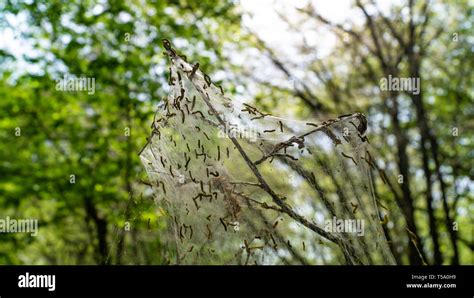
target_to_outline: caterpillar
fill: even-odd
[[[191,171],[188,171],[190,178],[194,183],[195,181],[195,180],[192,175]]]
[[[165,164],[162,156],[160,156],[160,161],[163,167],[164,168],[165,168]]]
[[[193,198],[192,199],[195,205],[197,211],[198,209],[199,211],[200,206],[198,204],[196,200],[201,197],[199,196],[201,195],[198,195]]]
[[[353,214],[355,214],[358,207],[358,204],[353,204],[351,201],[350,203],[353,208],[353,211],[352,209]]]
[[[207,235],[209,241],[210,239],[211,241],[212,236],[212,232],[209,227],[209,224],[206,224],[206,226],[208,233],[208,237]]]
[[[277,248],[277,244],[274,238],[272,233],[269,233],[270,237],[270,238],[272,241],[274,245],[273,247],[276,249]]]
[[[190,162],[191,159],[192,158],[188,157],[186,162],[185,165],[185,170],[188,170],[188,166]]]
[[[194,111],[196,112],[192,112],[192,114],[200,114],[203,119],[206,119],[204,115],[201,111]]]
[[[350,159],[355,163],[353,164],[357,165],[357,163],[354,158],[348,155],[343,152],[341,152],[342,156],[346,157],[346,158]]]
[[[224,221],[223,218],[219,218],[220,221],[223,226],[225,231],[227,232],[227,226]]]
[[[163,181],[160,181],[160,183],[161,183],[164,194],[166,195],[166,190],[165,185]]]
[[[278,220],[276,221],[275,222],[272,227],[274,230],[278,225],[279,221]]]
[[[206,74],[204,74],[204,76],[205,80],[208,85],[208,87],[210,87],[212,82],[211,81],[210,77]]]
[[[193,77],[199,68],[199,63],[196,63],[193,67],[191,72],[190,77]]]
[[[174,178],[175,177],[172,170],[172,165],[170,164],[169,170],[172,177]]]

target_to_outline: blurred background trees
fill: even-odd
[[[323,2],[267,1],[259,4],[265,13],[244,1],[103,1],[7,1],[0,5],[0,208],[2,216],[40,219],[40,235],[35,238],[20,234],[0,234],[0,264],[164,264],[159,212],[151,199],[144,172],[137,154],[145,143],[156,106],[167,93],[168,61],[162,54],[162,39],[167,38],[191,61],[198,61],[203,69],[231,95],[251,101],[261,109],[285,117],[324,120],[348,113],[363,112],[369,119],[369,138],[382,167],[391,177],[389,185],[376,180],[376,190],[379,197],[397,203],[409,229],[417,235],[417,246],[428,264],[472,264],[472,241],[473,75],[473,8],[468,1],[412,1],[396,2],[346,1],[347,8],[339,10],[340,18],[325,14]],[[56,79],[66,75],[96,79],[96,94],[56,91]],[[420,94],[380,90],[380,80],[389,76],[421,79]],[[399,236],[404,245],[394,251],[400,264],[421,264],[421,258],[402,228]],[[300,256],[289,263],[312,263]],[[130,222],[130,231],[123,228]]]

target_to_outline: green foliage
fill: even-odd
[[[7,27],[6,18],[23,13],[27,14],[28,29],[23,33],[26,40],[32,44],[37,58],[26,57],[28,68],[15,69],[18,61],[9,53],[2,51],[0,60],[6,66],[0,75],[0,196],[1,214],[19,218],[38,218],[41,234],[33,239],[20,235],[1,235],[0,264],[76,264],[119,262],[116,249],[126,220],[130,222],[132,233],[127,233],[121,263],[159,263],[163,260],[159,252],[159,230],[163,229],[151,215],[155,212],[152,198],[143,193],[146,186],[139,182],[144,176],[137,154],[145,143],[154,108],[166,91],[166,59],[162,54],[161,40],[165,38],[185,42],[180,48],[191,58],[199,56],[202,67],[212,70],[219,67],[214,58],[220,55],[221,45],[214,42],[238,27],[239,17],[233,12],[234,4],[224,1],[126,1],[106,1],[36,1],[31,4],[10,2],[2,7],[0,22]],[[56,90],[56,80],[64,75],[95,78],[95,93],[90,95],[85,92],[63,92]],[[39,66],[39,74],[31,74],[28,69],[34,65]],[[106,248],[101,250],[99,241],[105,241]],[[148,217],[153,221],[148,232]],[[11,74],[16,72],[20,75],[16,80]],[[19,136],[14,135],[18,127],[21,131]],[[76,183],[70,183],[72,174]],[[100,230],[102,223],[107,228]]]

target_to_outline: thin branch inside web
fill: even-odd
[[[294,121],[260,111],[249,103],[233,100],[226,96],[222,88],[212,83],[211,78],[199,69],[199,64],[190,64],[172,48],[166,39],[164,45],[171,62],[170,79],[171,92],[152,120],[152,132],[140,156],[150,179],[156,201],[166,212],[167,232],[165,236],[170,261],[179,264],[273,264],[293,262],[307,263],[394,264],[394,260],[383,231],[381,219],[388,215],[386,210],[379,210],[372,186],[371,173],[374,167],[366,135],[367,122],[363,114],[358,113],[346,115],[320,123]]]

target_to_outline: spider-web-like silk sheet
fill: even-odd
[[[156,113],[152,125],[152,135],[140,155],[153,188],[153,196],[159,206],[168,231],[159,237],[165,241],[169,263],[185,264],[395,264],[380,221],[388,211],[380,209],[374,194],[372,176],[375,167],[365,134],[367,122],[364,116],[358,113],[319,123],[304,122],[281,118],[262,112],[249,104],[230,99],[219,86],[214,85],[208,76],[176,54],[168,43],[167,48],[171,63],[170,85],[171,91]]]

